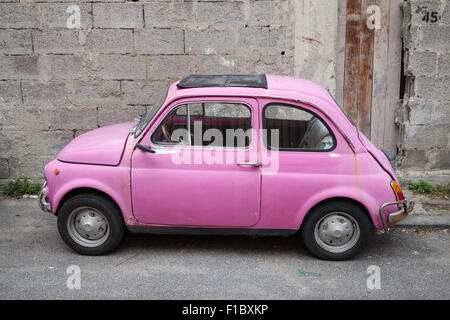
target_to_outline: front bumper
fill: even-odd
[[[51,213],[52,211],[50,202],[47,196],[47,182],[44,182],[43,186],[39,195],[38,200],[39,207],[40,207],[42,211]]]
[[[393,205],[397,205],[397,206],[402,208],[401,210],[394,212],[390,213],[388,216],[388,221],[390,225],[392,225],[402,220],[407,217],[408,214],[413,210],[414,206],[414,201],[409,201],[408,199],[404,199],[406,200],[385,203],[380,207],[379,212],[380,219],[381,219],[384,231],[388,233],[389,229],[387,226],[383,213],[383,209],[388,206]]]

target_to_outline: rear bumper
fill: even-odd
[[[41,191],[38,198],[38,204],[42,211],[51,213],[52,211],[50,202],[47,196],[47,182],[45,182],[42,187]]]
[[[399,211],[393,212],[388,215],[388,222],[391,226],[392,225],[402,220],[407,217],[408,214],[413,210],[414,206],[414,201],[409,201],[408,199],[404,199],[406,200],[385,203],[380,207],[379,211],[379,215],[382,222],[383,228],[385,232],[388,232],[389,230],[386,223],[383,213],[383,209],[388,206],[395,205],[402,208]]]

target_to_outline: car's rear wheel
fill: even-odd
[[[80,254],[89,255],[101,255],[112,251],[119,245],[123,237],[125,228],[122,216],[116,205],[106,198],[93,194],[81,194],[72,197],[65,201],[58,211],[58,229],[62,238],[67,245]]]
[[[352,203],[343,201],[326,203],[315,208],[309,213],[302,225],[301,230],[301,235],[304,242],[309,251],[316,256],[322,259],[329,260],[346,260],[354,257],[369,243],[372,232],[372,225],[370,220],[367,215],[361,207]]]

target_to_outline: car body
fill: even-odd
[[[137,232],[160,233],[272,235],[289,235],[300,231],[309,250],[320,258],[339,260],[354,257],[367,242],[369,228],[385,230],[406,216],[414,205],[403,197],[397,178],[386,154],[374,146],[345,115],[327,91],[313,82],[286,76],[266,75],[244,76],[231,75],[217,76],[194,76],[172,83],[160,103],[141,116],[140,121],[107,126],[82,134],[67,145],[45,168],[46,183],[39,199],[40,207],[58,216],[60,233],[67,244],[77,251],[86,254],[101,254],[112,250],[117,244],[107,246],[104,241],[106,229],[113,231],[111,220],[120,220],[116,228]],[[246,134],[228,139],[228,132],[241,132]],[[226,135],[227,144],[220,141],[220,134]],[[96,206],[95,199],[103,199],[102,205]],[[111,210],[117,212],[112,216],[107,216]],[[182,133],[175,138],[177,128]],[[121,238],[122,231],[117,231],[117,237]]]

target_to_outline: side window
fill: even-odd
[[[278,148],[282,150],[329,151],[335,148],[335,139],[329,128],[325,125],[324,121],[316,115],[297,106],[276,104],[269,104],[264,109],[264,129],[267,129],[267,134],[264,134],[264,143],[269,148]]]
[[[187,115],[187,105],[185,104],[175,108],[170,113],[161,123],[153,134],[152,137],[152,142],[162,144],[177,144],[181,143],[185,144],[189,144],[189,136],[188,131],[186,113]]]
[[[224,102],[200,102],[180,105],[172,110],[168,116],[164,119],[152,135],[152,142],[162,144],[177,144],[181,143],[194,146],[230,147],[234,148],[247,147],[251,144],[252,138],[252,119],[250,107],[242,103]]]
[[[248,147],[251,143],[251,110],[247,105],[238,103],[220,102],[204,102],[200,103],[193,103],[189,104],[190,122],[190,131],[192,139],[192,145],[197,146],[232,147],[233,148]]]

